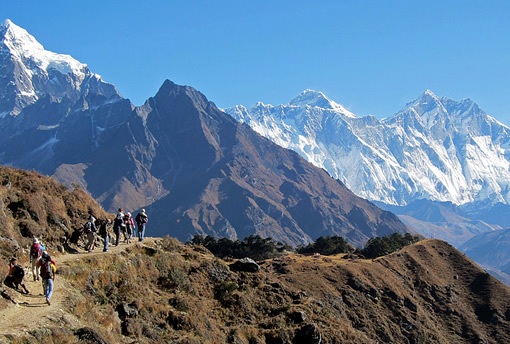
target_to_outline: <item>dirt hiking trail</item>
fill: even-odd
[[[82,259],[99,255],[116,254],[132,246],[145,244],[154,240],[153,238],[145,238],[143,242],[133,240],[130,244],[122,243],[118,246],[109,246],[109,252],[102,252],[102,247],[97,247],[91,253],[80,249],[78,253],[51,254],[57,265],[57,274],[54,281],[54,291],[51,300],[51,305],[47,304],[43,292],[43,288],[41,280],[35,282],[31,272],[26,273],[25,281],[29,294],[24,295],[22,287],[17,290],[2,286],[13,299],[17,303],[11,302],[9,306],[0,312],[0,336],[9,335],[18,336],[23,335],[37,328],[42,329],[51,326],[73,326],[79,324],[79,320],[63,310],[63,304],[69,294],[72,290],[69,282],[58,274],[58,269],[66,265],[70,261]],[[6,343],[5,338],[0,338],[0,343]],[[27,267],[24,271],[30,271]]]

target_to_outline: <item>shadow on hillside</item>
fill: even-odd
[[[19,305],[25,307],[29,308],[40,307],[47,307],[48,305],[45,301],[44,302],[32,303],[25,302],[21,303],[19,303]]]
[[[46,297],[42,294],[34,295],[36,294],[27,294],[29,295],[24,295],[25,297],[32,298],[44,298]]]

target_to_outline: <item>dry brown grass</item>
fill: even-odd
[[[104,217],[109,216],[96,201],[92,199],[87,192],[79,188],[69,190],[49,177],[33,172],[20,170],[0,165],[0,254],[2,258],[7,259],[13,255],[18,256],[23,263],[27,258],[27,251],[32,242],[33,237],[37,237],[46,244],[49,251],[56,251],[62,238],[70,238],[76,230],[81,229],[88,216],[88,212],[92,211],[97,217]]]
[[[59,279],[69,284],[65,310],[77,318],[82,328],[88,328],[109,343],[150,343],[157,342],[180,343],[292,343],[295,334],[305,325],[312,325],[322,334],[323,344],[388,342],[397,343],[471,343],[477,341],[497,344],[510,338],[507,299],[510,295],[509,288],[488,277],[486,281],[477,277],[482,271],[446,244],[438,241],[427,241],[378,260],[352,260],[337,256],[326,259],[291,255],[261,262],[262,269],[257,273],[230,272],[228,263],[217,259],[198,247],[186,246],[169,237],[138,243],[124,251],[94,254],[85,258],[69,259],[60,267]],[[476,319],[475,308],[484,302],[489,303],[499,317],[497,321]],[[64,330],[56,335],[70,341],[76,331],[64,326]],[[304,320],[294,320],[301,311],[305,316]]]

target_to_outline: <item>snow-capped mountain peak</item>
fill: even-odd
[[[302,93],[288,103],[289,106],[304,107],[308,106],[313,107],[317,107],[323,109],[327,109],[344,114],[345,116],[354,118],[356,116],[341,105],[335,102],[329,98],[322,92],[309,89],[305,89]]]
[[[24,108],[35,103],[42,98],[49,97],[56,101],[66,98],[74,102],[84,95],[90,93],[100,95],[107,100],[120,99],[120,95],[114,86],[103,81],[99,75],[91,72],[86,65],[78,61],[69,55],[55,53],[47,50],[31,35],[24,29],[16,25],[7,18],[0,26],[0,64],[3,68],[3,72],[0,76],[0,117],[2,118],[8,115],[17,116]]]
[[[33,61],[38,68],[45,71],[50,69],[54,69],[65,75],[69,73],[79,76],[83,79],[87,65],[81,63],[68,55],[58,54],[45,50],[43,46],[31,35],[24,29],[16,25],[8,19],[1,24],[0,29],[1,43],[9,50],[11,54],[19,59],[23,62]]]

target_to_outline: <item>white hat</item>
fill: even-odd
[[[144,213],[145,213],[145,209],[142,209],[141,212]]]
[[[34,237],[33,242],[34,243],[38,243],[39,242],[37,238]]]

